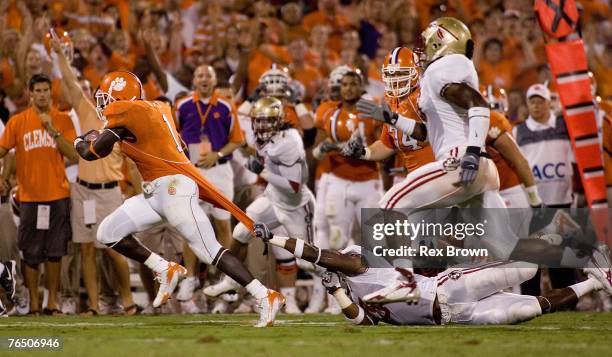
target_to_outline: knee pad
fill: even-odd
[[[196,199],[191,197],[175,197],[170,204],[164,206],[164,215],[169,224],[174,227],[178,227],[178,226],[188,222],[192,222],[197,217],[193,217],[197,214],[192,211],[191,199]]]
[[[542,314],[541,308],[537,299],[534,297],[532,302],[527,302],[523,301],[514,303],[510,305],[507,309],[507,321],[504,322],[512,324],[523,322],[534,318]]]
[[[520,267],[516,267],[505,269],[506,273],[506,278],[509,284],[513,285],[517,285],[522,283],[534,277],[538,270],[537,266],[533,265],[533,267],[529,266],[532,264],[522,263],[525,264]]]
[[[244,244],[248,244],[251,241],[252,237],[251,233],[246,227],[243,223],[238,223],[235,227],[232,234],[233,239],[234,239],[239,242]]]
[[[105,245],[111,245],[119,241],[129,234],[135,232],[129,227],[134,225],[127,214],[121,210],[118,210],[105,218],[103,220],[98,227],[96,235],[97,241]]]
[[[335,250],[340,250],[346,247],[349,238],[345,236],[342,230],[339,226],[335,225],[330,225],[329,234],[329,245],[330,249]]]

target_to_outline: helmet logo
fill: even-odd
[[[121,91],[126,88],[127,83],[124,79],[123,77],[118,77],[114,79],[113,79],[109,87],[109,94],[110,94],[114,91]]]

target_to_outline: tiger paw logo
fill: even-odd
[[[117,92],[121,91],[126,88],[127,83],[123,77],[118,77],[114,79],[113,79],[110,85],[110,92],[114,92],[113,91]]]
[[[496,139],[501,133],[501,131],[498,127],[494,126],[492,127],[491,127],[488,133],[488,134],[492,139]]]

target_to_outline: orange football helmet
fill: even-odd
[[[95,92],[96,110],[100,119],[105,120],[103,113],[107,105],[115,101],[131,101],[143,99],[143,90],[142,85],[139,79],[134,73],[127,71],[115,71],[106,74],[100,82],[99,86]]]
[[[67,31],[62,31],[56,35],[60,42],[62,50],[64,54],[67,58],[69,62],[72,62],[74,55],[74,48],[73,43]],[[44,37],[44,45],[48,54],[52,54],[51,41],[52,36],[54,35],[50,32],[53,31],[53,29],[51,31],[46,33]]]
[[[382,66],[382,79],[384,83],[386,95],[393,98],[399,98],[408,94],[418,86],[418,79],[419,75],[418,68],[418,57],[409,48],[403,47],[397,47],[386,56]]]

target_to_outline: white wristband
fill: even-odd
[[[357,317],[351,319],[347,317],[346,319],[350,322],[356,325],[358,325],[363,321],[365,317],[365,313],[363,309],[359,305],[358,307],[359,311]]]
[[[247,100],[246,100],[239,106],[238,111],[239,115],[250,116],[250,112],[252,107],[252,103],[251,103]]]
[[[525,187],[525,191],[527,194],[528,199],[530,206],[539,206],[543,203],[538,193],[537,187],[538,186],[534,185],[529,187]]]
[[[366,148],[365,149],[365,153],[362,157],[363,160],[370,160],[372,152],[370,148],[368,147]]]
[[[302,103],[300,103],[295,106],[295,110],[298,117],[299,118],[310,114],[310,112],[306,106]]]
[[[73,146],[76,147],[78,143],[79,143],[85,140],[81,139],[83,138],[77,137],[74,141]]]
[[[297,258],[302,258],[303,251],[304,247],[304,241],[300,239],[296,239],[296,243],[294,251],[294,256]]]
[[[394,126],[403,131],[406,135],[411,136],[414,130],[416,123],[417,122],[413,119],[407,118],[401,115],[398,115],[398,117],[394,125]]]
[[[486,139],[489,128],[490,118],[490,109],[483,107],[473,107],[468,109],[468,124],[469,128],[468,141],[468,146],[480,147],[481,148],[485,146]]]

